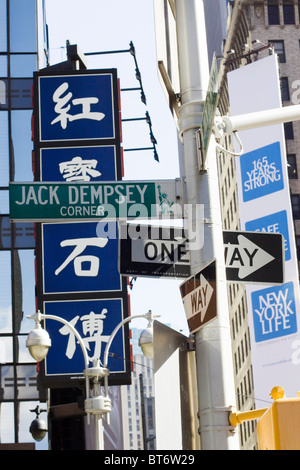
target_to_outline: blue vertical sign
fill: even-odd
[[[111,73],[88,73],[83,74],[76,74],[52,76],[39,76],[39,119],[40,125],[39,130],[40,142],[47,142],[110,139],[116,139],[116,134],[114,112],[114,107],[113,78]]]
[[[281,159],[280,142],[276,142],[262,148],[246,153],[240,157],[241,174],[243,195],[244,202],[259,198],[278,191],[282,190],[284,186]]]
[[[73,182],[114,181],[121,179],[120,128],[116,70],[89,71],[59,74],[55,73],[45,75],[43,71],[35,75],[35,102],[39,104],[35,112],[35,175],[37,180]],[[128,306],[126,280],[121,277],[118,268],[118,222],[110,222],[109,230],[105,229],[105,222],[41,224],[39,232],[38,269],[38,279],[37,283],[39,308],[46,314],[53,314],[64,318],[76,328],[85,343],[91,366],[94,359],[101,359],[108,339],[113,330],[128,314]],[[46,320],[46,326],[53,342],[44,365],[44,380],[49,384],[58,382],[63,383],[82,375],[84,367],[83,355],[80,347],[68,328],[55,321]],[[130,382],[130,372],[128,362],[124,361],[129,351],[128,325],[124,326],[110,346],[116,360],[109,363],[111,383],[122,384]]]
[[[100,179],[104,181],[113,181],[117,179],[116,147],[112,145],[110,146],[97,146],[57,148],[44,148],[40,150],[40,168],[42,181],[60,181],[73,182],[84,181],[88,182]]]
[[[81,337],[87,350],[89,361],[92,366],[94,360],[98,359],[103,360],[103,355],[109,338],[115,327],[123,318],[123,298],[105,298],[103,299],[46,301],[44,304],[44,310],[45,314],[61,316],[70,323],[77,330]],[[77,374],[81,374],[85,367],[83,355],[80,347],[75,336],[67,326],[52,320],[45,320],[46,328],[52,340],[53,347],[50,348],[46,359],[46,371],[48,376],[60,374],[67,374],[72,375]],[[111,373],[118,373],[126,371],[126,364],[123,358],[126,353],[124,348],[125,342],[124,333],[121,328],[116,335],[111,347],[110,351],[114,353],[113,358],[109,359],[108,366]]]
[[[44,272],[44,294],[51,294],[111,292],[118,292],[122,289],[121,284],[121,277],[118,270],[118,243],[117,222],[114,221],[116,237],[111,238],[98,235],[100,228],[97,223],[92,223],[42,224],[42,237]],[[102,222],[98,224],[104,225],[106,223]]]
[[[284,239],[285,267],[284,283],[280,285],[260,287],[246,285],[247,303],[251,344],[251,354],[255,395],[261,400],[267,398],[279,375],[287,395],[295,392],[298,362],[296,349],[299,339],[300,311],[298,273],[298,266],[287,168],[286,149],[283,124],[275,125],[241,131],[239,137],[243,143],[244,153],[236,160],[239,203],[240,226],[248,231],[271,233],[281,233]],[[227,74],[231,114],[238,115],[281,108],[282,104],[280,89],[280,81],[277,55],[274,54]],[[259,76],[260,87],[256,87]]]

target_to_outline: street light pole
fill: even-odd
[[[146,314],[130,316],[121,321],[115,328],[111,334],[107,343],[104,353],[104,367],[100,365],[100,359],[94,361],[93,367],[89,367],[89,360],[87,350],[83,340],[77,330],[66,320],[58,316],[47,314],[43,314],[39,311],[27,318],[35,320],[35,327],[29,334],[27,338],[26,345],[34,358],[39,361],[43,360],[46,356],[51,345],[51,341],[47,332],[41,326],[41,321],[47,319],[54,320],[62,323],[68,327],[78,340],[84,356],[85,368],[83,372],[85,377],[86,389],[85,409],[88,419],[88,424],[90,424],[90,414],[94,414],[95,450],[104,450],[103,415],[106,414],[109,425],[109,414],[111,410],[111,401],[108,395],[108,377],[109,373],[108,364],[109,350],[113,340],[121,327],[126,323],[136,318],[144,318],[148,320],[148,325],[146,329],[142,331],[139,342],[145,356],[153,358],[153,337],[152,324],[154,319],[160,315],[154,315],[150,309]],[[99,379],[104,377],[105,396],[101,396],[101,387]],[[93,396],[89,397],[89,379],[93,379]]]
[[[217,268],[217,319],[205,326],[195,333],[197,368],[201,449],[206,450],[226,450],[239,448],[237,433],[233,432],[228,420],[231,407],[235,407],[235,393],[230,330],[223,247],[221,212],[220,208],[215,138],[212,134],[207,156],[207,170],[200,174],[198,165],[196,132],[200,129],[209,76],[209,72],[203,0],[175,0],[181,103],[179,110],[179,135],[183,144],[185,173],[187,204],[193,206],[192,219],[193,234],[196,227],[203,227],[204,236],[203,247],[199,241],[197,249],[190,249],[191,267],[191,275],[195,274],[215,259]],[[204,218],[201,217],[200,205],[204,205]]]
[[[40,324],[42,320],[48,319],[57,321],[67,326],[77,339],[82,351],[84,358],[85,368],[87,369],[89,366],[89,360],[86,348],[82,339],[80,335],[77,330],[73,326],[73,325],[66,320],[58,316],[47,314],[43,314],[39,311],[32,315],[27,315],[26,318],[35,320],[35,328],[42,329]],[[89,381],[86,376],[85,385],[86,397],[90,396],[89,395]],[[27,345],[30,351],[30,335],[33,333],[30,333],[27,339]],[[48,349],[45,353],[44,357],[47,355]],[[51,346],[51,340],[50,343]]]
[[[154,318],[158,318],[160,315],[154,315],[150,309],[148,313],[139,315],[129,316],[120,322],[115,328],[111,334],[104,351],[103,360],[103,364],[105,369],[107,368],[108,364],[109,350],[113,340],[121,327],[128,322],[132,321],[132,319],[145,318],[148,322],[148,329],[152,325]],[[108,396],[108,377],[107,374],[104,378],[105,395]],[[151,342],[153,348],[153,335],[149,340],[148,345]],[[144,355],[147,355],[142,343],[141,345]],[[148,332],[146,328],[142,333],[146,332]],[[148,341],[147,337],[145,341]],[[141,336],[140,342],[142,338]]]
[[[103,368],[99,366],[99,361],[91,368],[89,368],[89,360],[87,350],[83,341],[80,335],[70,322],[58,316],[47,314],[43,314],[39,311],[34,314],[36,315],[27,316],[27,318],[35,320],[35,328],[29,333],[26,344],[34,358],[37,359],[34,353],[34,348],[39,347],[39,354],[41,354],[41,350],[44,349],[44,357],[40,356],[40,360],[44,359],[48,352],[51,342],[49,336],[45,330],[41,328],[41,321],[46,319],[58,321],[68,327],[77,339],[82,351],[84,358],[85,368],[84,372],[86,393],[85,406],[85,410],[87,414],[87,420],[90,425],[90,414],[94,414],[95,430],[95,450],[103,450],[104,448],[102,420],[103,414],[107,414],[111,408],[110,398],[106,397],[102,397],[98,378],[109,372],[103,370]],[[93,378],[93,390],[94,396],[90,398],[89,387],[89,378]]]

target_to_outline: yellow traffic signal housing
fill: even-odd
[[[275,400],[269,408],[244,412],[231,413],[230,418],[230,423],[235,426],[249,420],[257,419],[258,450],[300,450],[300,393],[298,392],[296,398],[286,398],[283,388],[277,386],[273,388],[270,395]]]
[[[257,422],[257,426],[258,446],[259,450],[300,450],[300,397],[295,398],[283,398],[275,400],[271,407],[269,408]]]

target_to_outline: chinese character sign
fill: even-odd
[[[42,71],[35,73],[34,88],[34,124],[35,180],[41,182],[44,189],[48,182],[66,188],[72,185],[76,193],[82,184],[87,185],[102,181],[115,182],[122,178],[122,172],[117,74],[116,69],[61,72]],[[62,318],[71,324],[81,336],[87,352],[90,367],[95,359],[103,359],[104,351],[111,334],[117,325],[128,316],[128,304],[126,283],[119,273],[118,264],[118,222],[98,222],[98,216],[94,222],[44,223],[37,227],[37,290],[38,304],[41,311]],[[51,337],[52,345],[46,359],[41,366],[41,377],[48,385],[60,383],[75,384],[75,379],[82,374],[85,367],[83,354],[77,339],[68,326],[54,320],[45,320],[45,326]],[[129,353],[129,335],[127,326],[118,331],[110,350],[115,356],[109,359],[110,381],[120,384],[129,380],[130,367],[125,359]],[[53,208],[53,204],[58,202],[54,190],[43,206],[44,211]]]
[[[116,325],[123,320],[123,300],[119,298],[112,299],[96,299],[64,301],[48,301],[44,302],[44,308],[45,314],[57,315],[64,318],[77,330],[81,337],[88,353],[89,365],[92,366],[95,359],[103,360],[103,356],[108,340]],[[56,321],[50,320],[46,320],[46,326],[55,347],[50,348],[46,360],[46,375],[61,374],[82,374],[85,367],[82,351],[77,339],[68,326]],[[111,345],[110,350],[113,356],[109,361],[109,368],[111,372],[117,371],[124,372],[126,368],[124,364],[125,351],[124,346],[123,330],[121,329],[116,335]]]
[[[41,180],[45,181],[86,182],[90,182],[98,180],[109,181],[113,181],[117,179],[116,158],[116,150],[115,146],[100,146],[76,147],[64,148],[44,148],[40,150],[40,162]]]
[[[62,141],[71,141],[101,139],[116,139],[115,120],[115,113],[113,95],[113,79],[112,74],[108,73],[99,74],[87,73],[82,74],[43,76],[39,76],[39,138],[40,142]]]
[[[96,235],[100,233],[97,223],[74,224],[43,224],[42,230],[43,242],[44,286],[44,294],[79,292],[97,292],[106,291],[111,292],[121,290],[121,279],[118,268],[118,241],[117,237],[105,237],[105,229],[101,230],[101,236]]]

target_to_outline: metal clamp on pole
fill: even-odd
[[[96,415],[102,415],[111,412],[111,400],[107,397],[101,396],[91,397],[85,400],[85,409],[86,413],[88,413]]]

